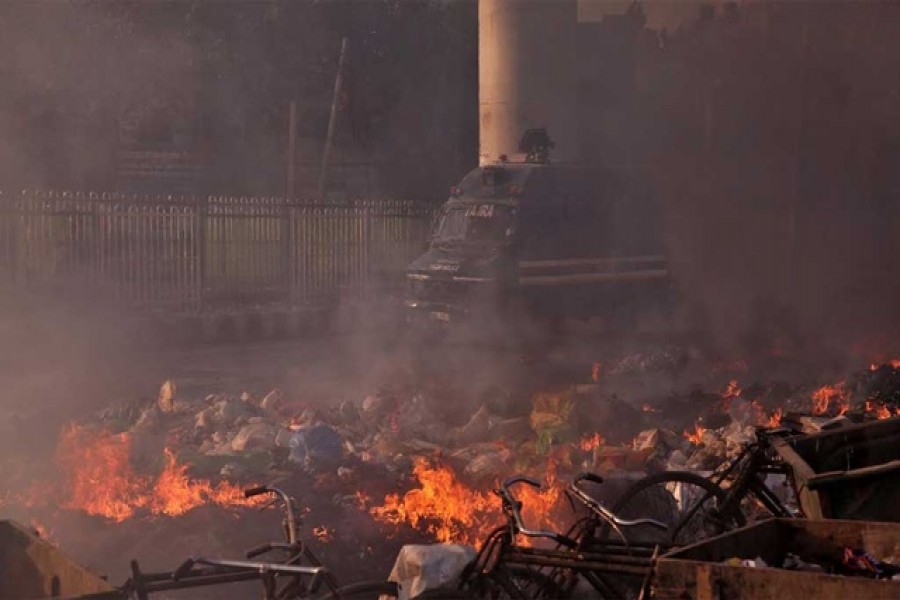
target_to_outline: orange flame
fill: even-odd
[[[725,390],[722,395],[726,398],[732,398],[741,396],[742,391],[738,384],[737,380],[731,380],[728,384]]]
[[[311,530],[313,534],[320,542],[325,543],[331,542],[334,538],[333,534],[333,530],[327,528],[327,527],[323,525],[321,526],[315,527]]]
[[[648,403],[644,403],[642,407],[642,412],[661,412],[660,410],[653,407],[649,404]]]
[[[751,402],[751,407],[753,411],[755,423],[759,426],[767,428],[776,428],[780,426],[783,413],[783,409],[779,407],[775,409],[771,415],[769,415],[767,409],[758,401],[754,399]]]
[[[244,499],[242,487],[223,481],[214,486],[207,480],[190,480],[186,474],[188,465],[178,465],[174,453],[168,448],[164,450],[166,458],[166,467],[157,480],[153,488],[150,503],[150,509],[153,514],[164,514],[170,516],[178,516],[204,504],[211,503],[223,507],[245,506],[251,504],[260,504],[266,500],[262,497],[256,497],[252,499]]]
[[[593,451],[597,447],[601,446],[604,442],[604,439],[599,432],[592,435],[585,435],[580,442],[579,446],[581,450],[586,452]]]
[[[419,485],[402,495],[394,493],[386,496],[382,505],[371,508],[369,512],[377,521],[396,526],[404,523],[431,534],[438,542],[453,542],[475,544],[503,522],[500,500],[492,493],[475,490],[459,480],[453,470],[442,464],[432,464],[424,457],[416,457],[412,471]],[[555,470],[551,464],[547,474],[550,485],[539,491],[526,485],[518,486],[515,492],[522,503],[522,517],[529,526],[554,526],[549,515],[561,498],[562,492],[555,479]]]
[[[523,520],[530,528],[543,528],[558,531],[563,530],[563,523],[557,519],[556,513],[561,505],[561,501],[564,496],[564,489],[557,479],[556,464],[553,460],[548,462],[546,477],[546,485],[540,489],[525,485],[520,486],[516,491],[516,498],[523,503],[521,512]],[[531,546],[531,540],[520,536],[520,545]]]
[[[843,416],[849,409],[850,390],[846,390],[844,380],[832,385],[827,385],[823,386],[811,394],[811,411],[813,415],[821,415],[827,413],[832,402],[838,403],[838,414]]]
[[[499,504],[491,495],[473,490],[457,480],[456,475],[449,467],[441,465],[431,466],[426,459],[417,456],[413,468],[413,473],[420,486],[401,495],[395,493],[387,495],[382,506],[374,507],[369,511],[377,520],[394,525],[406,523],[432,534],[438,542],[460,541],[464,543],[474,542],[482,531],[488,529],[498,516]]]
[[[729,409],[731,400],[740,397],[742,393],[742,391],[736,380],[731,380],[726,387],[726,389],[720,394],[723,400],[722,405],[722,409],[727,412]]]
[[[881,403],[877,403],[872,400],[867,400],[865,406],[865,412],[875,416],[877,420],[881,420],[891,418],[895,416],[888,407]],[[896,414],[900,415],[900,409],[898,409]]]
[[[146,506],[149,499],[145,491],[148,482],[134,473],[130,463],[131,439],[127,434],[94,433],[72,424],[62,432],[57,453],[57,461],[66,476],[70,497],[62,506],[120,522],[132,517],[137,509]]]
[[[884,366],[889,366],[894,369],[900,369],[900,359],[882,360],[880,358],[870,364],[869,369],[871,371],[875,371]]]
[[[356,504],[360,510],[366,510],[371,500],[371,497],[361,490],[355,491],[354,497]]]
[[[695,424],[695,431],[692,433],[685,431],[683,433],[684,437],[693,444],[698,446],[702,444],[703,435],[708,430],[698,424]]]
[[[263,498],[245,499],[240,488],[225,481],[214,486],[207,480],[190,480],[186,474],[188,465],[178,465],[173,451],[165,449],[166,467],[156,480],[136,474],[130,464],[131,439],[128,434],[111,434],[106,431],[95,432],[73,425],[64,430],[58,447],[57,458],[71,495],[62,506],[120,522],[134,516],[142,508],[155,515],[179,516],[203,504],[212,503],[224,507],[244,506],[263,502]]]
[[[602,367],[602,363],[598,362],[594,362],[592,365],[592,379],[595,383],[599,382]]]

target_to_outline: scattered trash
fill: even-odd
[[[574,407],[573,390],[557,393],[536,393],[533,399],[533,408],[529,420],[531,428],[538,436],[536,449],[539,454],[545,454],[552,445],[571,440],[575,438],[576,434],[574,427],[569,421]]]
[[[593,468],[597,473],[604,475],[618,471],[643,471],[653,451],[652,447],[639,450],[624,447],[604,446],[597,446],[593,452]]]
[[[236,434],[231,442],[231,449],[236,453],[243,453],[258,450],[268,450],[275,446],[275,440],[279,430],[276,426],[263,422],[254,422],[243,426]]]
[[[821,565],[805,561],[797,555],[793,553],[788,553],[783,561],[782,568],[789,570],[793,570],[822,573],[826,571]]]
[[[609,375],[638,374],[653,372],[659,372],[674,371],[684,366],[688,361],[689,357],[687,351],[683,348],[671,346],[652,353],[638,353],[630,355],[618,361],[609,371]]]
[[[278,410],[284,403],[284,394],[278,389],[274,389],[263,398],[260,403],[260,408],[265,411],[274,412]]]
[[[464,568],[475,558],[476,552],[471,546],[455,544],[436,544],[432,545],[406,545],[401,548],[388,580],[398,583],[400,600],[407,600],[415,597],[426,591],[450,587],[457,581]]]
[[[509,469],[507,464],[510,454],[508,450],[497,450],[495,451],[482,454],[472,459],[465,467],[465,472],[477,479],[485,479],[496,480],[505,476]]]
[[[333,471],[337,469],[343,456],[343,441],[339,434],[330,426],[322,424],[298,430],[292,437],[289,443],[290,451],[289,460],[302,466],[307,472],[316,472]]]
[[[487,439],[492,427],[494,420],[491,415],[486,406],[482,404],[466,424],[459,428],[454,429],[450,434],[450,438],[461,444],[471,443]]]
[[[843,553],[842,562],[842,566],[847,569],[850,573],[880,579],[890,579],[899,574],[900,574],[900,567],[894,565],[890,563],[880,561],[871,554],[862,549],[856,548],[845,547]]]
[[[173,380],[166,380],[162,385],[159,392],[158,401],[159,409],[163,412],[174,412],[174,405],[176,393],[176,386]]]
[[[755,568],[767,568],[769,565],[760,557],[753,559],[742,559],[735,556],[724,561],[725,565],[734,567],[735,566]]]

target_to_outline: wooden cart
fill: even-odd
[[[54,546],[39,538],[26,528],[12,521],[0,521],[0,598],[31,599],[41,599],[101,593],[111,593],[115,590],[110,584],[98,575],[79,565]]]
[[[786,519],[771,519],[668,553],[657,560],[652,588],[654,597],[660,599],[730,600],[839,599],[892,600],[900,598],[900,582],[790,570],[726,565],[724,561],[731,558],[754,559],[761,557],[768,565],[781,566],[787,553],[797,554],[806,561],[821,564],[839,562],[845,547],[862,548],[883,560],[900,561],[900,524],[857,521]]]
[[[880,521],[900,521],[900,417],[844,427],[815,434],[783,439],[773,438],[772,445],[789,466],[804,514],[813,520],[823,518]]]

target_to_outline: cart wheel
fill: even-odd
[[[746,520],[740,509],[733,509],[728,516],[717,513],[716,507],[726,497],[726,492],[705,477],[689,472],[673,471],[654,474],[638,481],[622,495],[611,511],[623,519],[651,518],[669,525],[669,529],[664,531],[644,525],[626,528],[624,533],[630,543],[645,543],[681,546],[699,541],[745,524]],[[601,539],[617,535],[606,526],[601,533]]]

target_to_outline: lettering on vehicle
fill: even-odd
[[[459,270],[461,264],[453,262],[455,263],[434,263],[430,265],[430,269],[436,271],[440,271],[455,272]]]
[[[466,207],[465,215],[466,217],[485,218],[492,218],[494,214],[494,204],[481,204],[479,205],[471,205]]]

